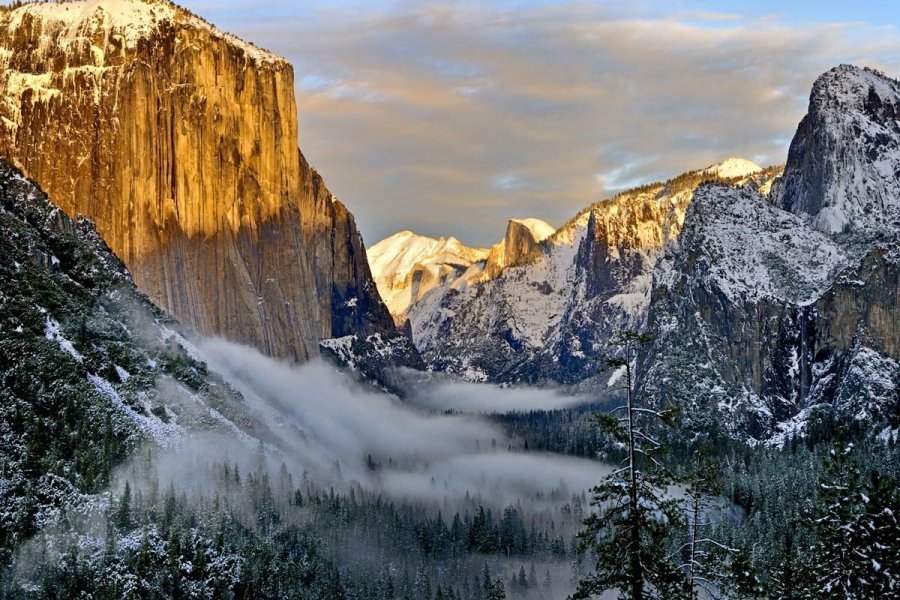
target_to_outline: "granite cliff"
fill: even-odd
[[[111,248],[127,264],[138,286],[160,306],[199,333],[220,335],[256,346],[267,354],[302,361],[319,354],[319,340],[350,335],[396,334],[390,315],[377,293],[352,215],[330,192],[299,150],[293,69],[286,61],[224,33],[183,9],[163,0],[93,0],[30,4],[0,11],[0,156],[7,157],[44,188],[52,200],[69,214],[89,216]]]

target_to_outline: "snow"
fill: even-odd
[[[174,5],[168,2],[149,0],[83,0],[66,2],[43,2],[26,4],[10,13],[8,28],[13,32],[21,26],[26,14],[40,20],[55,30],[59,31],[70,40],[89,31],[100,29],[108,33],[114,31],[123,36],[126,47],[133,48],[138,39],[147,35],[156,28],[161,21],[174,18],[176,11]]]
[[[45,320],[45,335],[46,339],[57,342],[60,348],[65,352],[72,356],[79,363],[83,362],[83,356],[77,351],[72,343],[62,335],[60,324],[48,316]]]
[[[180,440],[184,433],[183,429],[177,425],[165,423],[157,418],[144,415],[139,413],[123,401],[113,385],[107,380],[95,374],[88,374],[87,378],[101,395],[106,398],[120,411],[133,421],[138,428],[162,447],[172,447]]]
[[[367,359],[377,355],[386,364],[394,357],[396,350],[396,339],[387,338],[378,333],[364,337],[365,344],[362,356],[358,356],[354,347],[361,338],[357,335],[351,335],[335,338],[324,339],[319,342],[320,347],[331,350],[350,370],[357,370],[356,358]]]
[[[695,262],[698,268],[704,269],[703,277],[713,280],[730,300],[745,299],[755,301],[766,296],[802,304],[816,298],[830,285],[837,272],[848,265],[850,260],[843,248],[831,238],[810,226],[800,217],[774,207],[754,192],[717,185],[700,188],[692,206],[693,216],[679,243],[703,253]]]
[[[91,71],[97,76],[113,66],[106,64],[108,44],[112,43],[134,51],[140,40],[145,39],[158,29],[162,23],[169,22],[204,30],[213,36],[243,50],[246,56],[258,64],[284,64],[284,60],[217,28],[164,0],[72,0],[63,2],[39,2],[27,3],[4,14],[0,27],[5,27],[13,40],[26,21],[26,15],[41,22],[40,44],[36,50],[36,56],[52,64],[55,49],[67,52],[72,45],[72,56],[81,55],[85,40],[89,43],[91,64],[72,64],[57,72],[31,73],[20,72],[10,67],[12,50],[4,48],[0,49],[0,64],[3,68],[6,91],[4,100],[12,118],[4,118],[4,124],[11,129],[18,128],[22,95],[27,89],[33,92],[32,101],[46,103],[59,94],[60,79],[65,80],[78,72]],[[101,77],[95,77],[94,101],[99,102]]]
[[[744,178],[762,171],[761,167],[751,161],[742,158],[732,157],[703,169],[703,173],[726,179]]]
[[[202,20],[185,12],[166,0],[71,0],[63,2],[36,2],[26,4],[10,12],[8,26],[11,31],[17,30],[22,24],[26,14],[41,20],[50,28],[50,32],[57,32],[70,41],[91,31],[103,31],[107,40],[114,37],[123,42],[126,48],[135,48],[138,40],[151,34],[164,21],[179,21],[210,32],[215,37],[221,38],[242,49],[252,59],[261,63],[283,62],[283,59],[218,29]],[[97,66],[101,66],[105,60],[104,48],[93,46],[91,50]]]
[[[433,288],[446,283],[452,286],[456,285],[460,274],[466,273],[472,265],[487,258],[488,249],[466,247],[453,237],[436,239],[417,235],[410,231],[402,231],[375,244],[367,250],[368,261],[378,290],[392,315],[398,320],[402,320],[412,305]]]
[[[115,365],[115,369],[118,376],[122,382],[127,382],[131,377],[130,373],[123,368],[118,365]]]
[[[613,387],[625,374],[627,369],[625,365],[622,365],[613,372],[610,376],[607,382],[607,388]]]
[[[808,407],[803,409],[793,417],[776,425],[776,431],[772,437],[767,440],[766,444],[773,447],[783,448],[785,443],[796,437],[801,438],[805,437],[805,428],[810,415],[816,407]]]

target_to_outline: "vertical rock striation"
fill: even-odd
[[[371,281],[363,246],[350,213],[330,193],[298,149],[293,70],[287,62],[220,31],[181,8],[161,0],[94,0],[27,5],[0,11],[0,155],[10,158],[45,189],[50,197],[68,213],[89,215],[111,248],[128,265],[136,282],[156,303],[201,334],[216,334],[254,345],[269,355],[304,360],[318,354],[318,340],[353,333],[393,332],[393,324]]]

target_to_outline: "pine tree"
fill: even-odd
[[[599,509],[584,520],[585,528],[579,535],[581,551],[592,551],[595,562],[595,572],[580,580],[574,598],[585,599],[609,590],[618,590],[627,600],[643,600],[674,597],[684,591],[684,575],[669,558],[670,542],[684,518],[677,499],[666,497],[666,489],[673,480],[654,456],[662,445],[652,437],[649,424],[656,422],[672,425],[675,414],[672,410],[659,411],[637,404],[634,394],[632,363],[640,346],[649,342],[652,338],[633,332],[622,332],[614,342],[620,351],[606,361],[607,368],[625,369],[625,403],[608,414],[595,414],[596,424],[608,433],[627,452],[622,467],[614,470],[604,481],[593,489],[591,504]]]
[[[854,551],[860,537],[860,518],[864,511],[859,469],[853,457],[853,444],[844,442],[841,434],[825,462],[825,472],[820,484],[819,498],[810,523],[817,536],[817,541],[811,552],[812,580],[805,597],[811,600],[851,600],[867,598],[863,594],[861,579],[866,568],[865,561]]]
[[[794,545],[794,531],[787,531],[782,547],[774,561],[774,566],[769,578],[769,599],[774,600],[801,600],[803,585],[801,560]]]
[[[854,551],[860,563],[859,568],[861,579],[860,584],[861,594],[869,598],[900,598],[900,492],[897,488],[897,481],[889,477],[885,477],[878,470],[872,470],[862,497],[864,508],[854,538]]]
[[[711,460],[706,449],[700,448],[694,453],[694,468],[688,479],[685,491],[685,511],[687,519],[687,539],[680,549],[685,559],[681,567],[685,573],[685,585],[684,598],[688,599],[697,598],[700,591],[704,591],[708,596],[715,597],[715,590],[721,587],[721,580],[727,563],[736,551],[717,541],[711,537],[712,523],[710,517],[711,512],[720,507],[718,499],[722,492],[722,485],[717,472],[719,467]]]
[[[131,509],[131,490],[130,483],[126,481],[123,493],[119,500],[115,518],[115,526],[121,531],[126,531],[130,529],[132,524]]]

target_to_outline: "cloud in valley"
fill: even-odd
[[[268,453],[275,462],[284,459],[298,475],[305,470],[316,483],[327,486],[351,482],[398,497],[430,500],[461,499],[467,494],[497,505],[562,491],[579,492],[600,481],[609,468],[598,461],[523,451],[502,430],[478,415],[441,414],[444,408],[483,412],[557,407],[574,403],[552,391],[510,390],[472,384],[442,384],[435,387],[436,397],[424,411],[429,388],[420,387],[415,405],[409,405],[395,397],[365,389],[329,365],[318,361],[299,366],[283,363],[260,354],[257,350],[220,339],[207,339],[198,344],[198,355],[242,393],[248,413],[269,432],[263,438],[277,451]],[[232,455],[241,455],[240,444],[196,437],[175,451],[176,460],[165,462],[168,477],[178,479],[177,470],[191,463],[186,457],[210,455],[221,456],[226,449]],[[244,447],[244,455],[258,446],[252,439]],[[340,475],[334,470],[339,462]]]
[[[565,394],[559,391],[534,387],[512,388],[502,388],[494,385],[462,382],[427,385],[410,395],[407,402],[420,407],[437,411],[452,411],[479,414],[496,414],[542,410],[555,410],[576,406],[597,400],[595,398]]]
[[[897,74],[900,43],[895,27],[859,22],[810,23],[817,14],[769,15],[762,8],[750,16],[733,10],[711,12],[701,3],[636,3],[632,6],[570,2],[427,2],[362,3],[340,2],[274,3],[266,9],[242,2],[187,2],[188,6],[241,35],[290,59],[295,64],[302,149],[354,212],[369,245],[402,228],[430,235],[453,234],[469,244],[490,244],[502,235],[507,217],[537,216],[559,226],[581,207],[629,186],[666,177],[737,154],[764,164],[782,163],[816,75],[839,63],[851,62],[878,67]],[[872,10],[860,14],[874,20]]]

